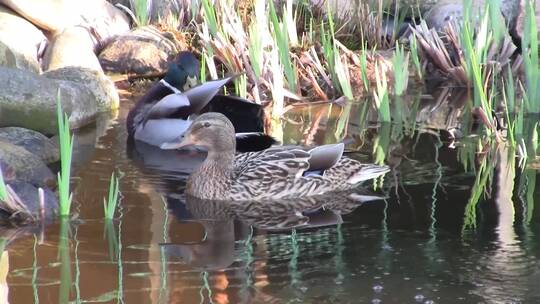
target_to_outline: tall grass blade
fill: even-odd
[[[72,199],[72,195],[70,191],[70,179],[73,143],[73,137],[70,133],[70,127],[67,114],[63,112],[61,104],[61,98],[60,91],[58,91],[57,100],[57,119],[59,135],[60,157],[61,165],[60,171],[58,174],[58,186],[60,210],[60,215],[64,217],[70,215],[70,210]]]
[[[116,176],[114,172],[111,175],[111,180],[110,178],[108,197],[106,201],[104,198],[104,210],[105,218],[108,219],[112,219],[114,218],[114,214],[118,203],[119,191],[119,180]]]
[[[526,13],[523,37],[522,36],[523,61],[524,59],[525,76],[526,92],[525,90],[526,111],[530,113],[540,113],[540,98],[539,94],[540,76],[539,53],[538,46],[538,30],[537,28],[534,1],[527,1],[526,8]]]
[[[388,86],[387,82],[386,73],[382,67],[380,69],[378,64],[376,63],[375,67],[375,71],[376,81],[377,90],[373,92],[375,101],[379,114],[379,121],[384,122],[391,122],[390,112],[388,92]]]
[[[1,166],[0,167],[0,201],[6,201],[8,198],[8,194],[7,187],[5,183]]]
[[[405,56],[405,51],[403,46],[396,42],[396,47],[392,59],[393,70],[394,76],[394,91],[395,95],[400,96],[404,94],[407,89],[408,84],[409,72],[408,66],[409,64],[409,56],[408,52]]]
[[[283,70],[285,74],[287,80],[288,88],[292,91],[296,93],[298,91],[297,84],[297,74],[295,66],[292,62],[290,55],[289,48],[289,40],[287,28],[287,19],[283,19],[282,23],[280,23],[272,0],[269,2],[270,12],[270,18],[272,25],[274,38]]]

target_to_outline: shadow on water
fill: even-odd
[[[317,105],[293,108],[279,121],[269,121],[268,129],[283,143],[311,146],[346,141],[348,156],[367,162],[385,163],[393,169],[385,177],[364,185],[360,202],[352,193],[337,193],[319,198],[271,202],[205,202],[183,195],[186,177],[204,158],[204,153],[193,151],[164,151],[138,143],[126,149],[125,117],[129,104],[114,118],[104,118],[94,127],[78,131],[75,161],[74,196],[79,219],[70,222],[61,221],[42,227],[4,229],[1,234],[3,252],[0,258],[0,298],[11,303],[88,302],[144,303],[400,303],[477,303],[539,302],[540,294],[535,284],[540,279],[539,252],[540,217],[534,201],[538,198],[536,165],[533,156],[524,162],[516,161],[512,148],[485,140],[472,121],[463,121],[465,95],[461,92],[444,89],[431,96],[408,96],[394,103],[403,105],[393,109],[394,124],[377,124],[370,102]],[[122,172],[120,209],[115,219],[104,221],[102,203],[107,192],[110,174],[114,170]]]

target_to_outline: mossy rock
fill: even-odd
[[[6,164],[14,171],[15,179],[19,181],[24,181],[37,186],[42,186],[54,184],[55,180],[55,176],[39,156],[33,154],[24,148],[5,141],[0,141],[0,163]]]
[[[19,146],[25,149],[29,152],[41,158],[46,163],[55,162],[59,160],[59,150],[57,144],[52,140],[39,132],[19,127],[6,127],[4,128],[0,128],[0,141],[8,142],[14,145]]]

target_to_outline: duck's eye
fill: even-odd
[[[209,127],[212,125],[208,122],[204,122],[203,125],[203,127]]]

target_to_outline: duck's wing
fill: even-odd
[[[157,102],[156,102],[147,110],[144,118],[144,122],[154,119],[171,118],[176,118],[187,119],[192,114],[198,114],[202,108],[206,106],[210,100],[214,97],[225,84],[236,76],[232,76],[222,79],[206,82],[187,91],[182,93],[176,93],[167,95]]]
[[[224,85],[237,76],[238,75],[234,75],[226,78],[206,82],[187,91],[184,94],[190,102],[189,111],[192,113],[199,113],[210,101],[219,91]]]
[[[310,153],[299,149],[269,149],[264,151],[240,154],[235,161],[235,170],[233,180],[231,187],[231,198],[235,200],[254,200],[272,198],[278,199],[286,196],[290,194],[290,186],[294,187],[293,192],[301,191],[302,192],[306,191],[310,193],[317,184],[309,181],[323,178],[319,176],[312,178],[303,178],[302,175],[309,167]]]
[[[190,101],[186,95],[181,93],[174,93],[166,96],[160,100],[149,107],[144,115],[143,124],[145,124],[150,120],[154,120],[167,118],[171,118],[171,116],[179,111],[179,109],[184,108],[190,107]]]

